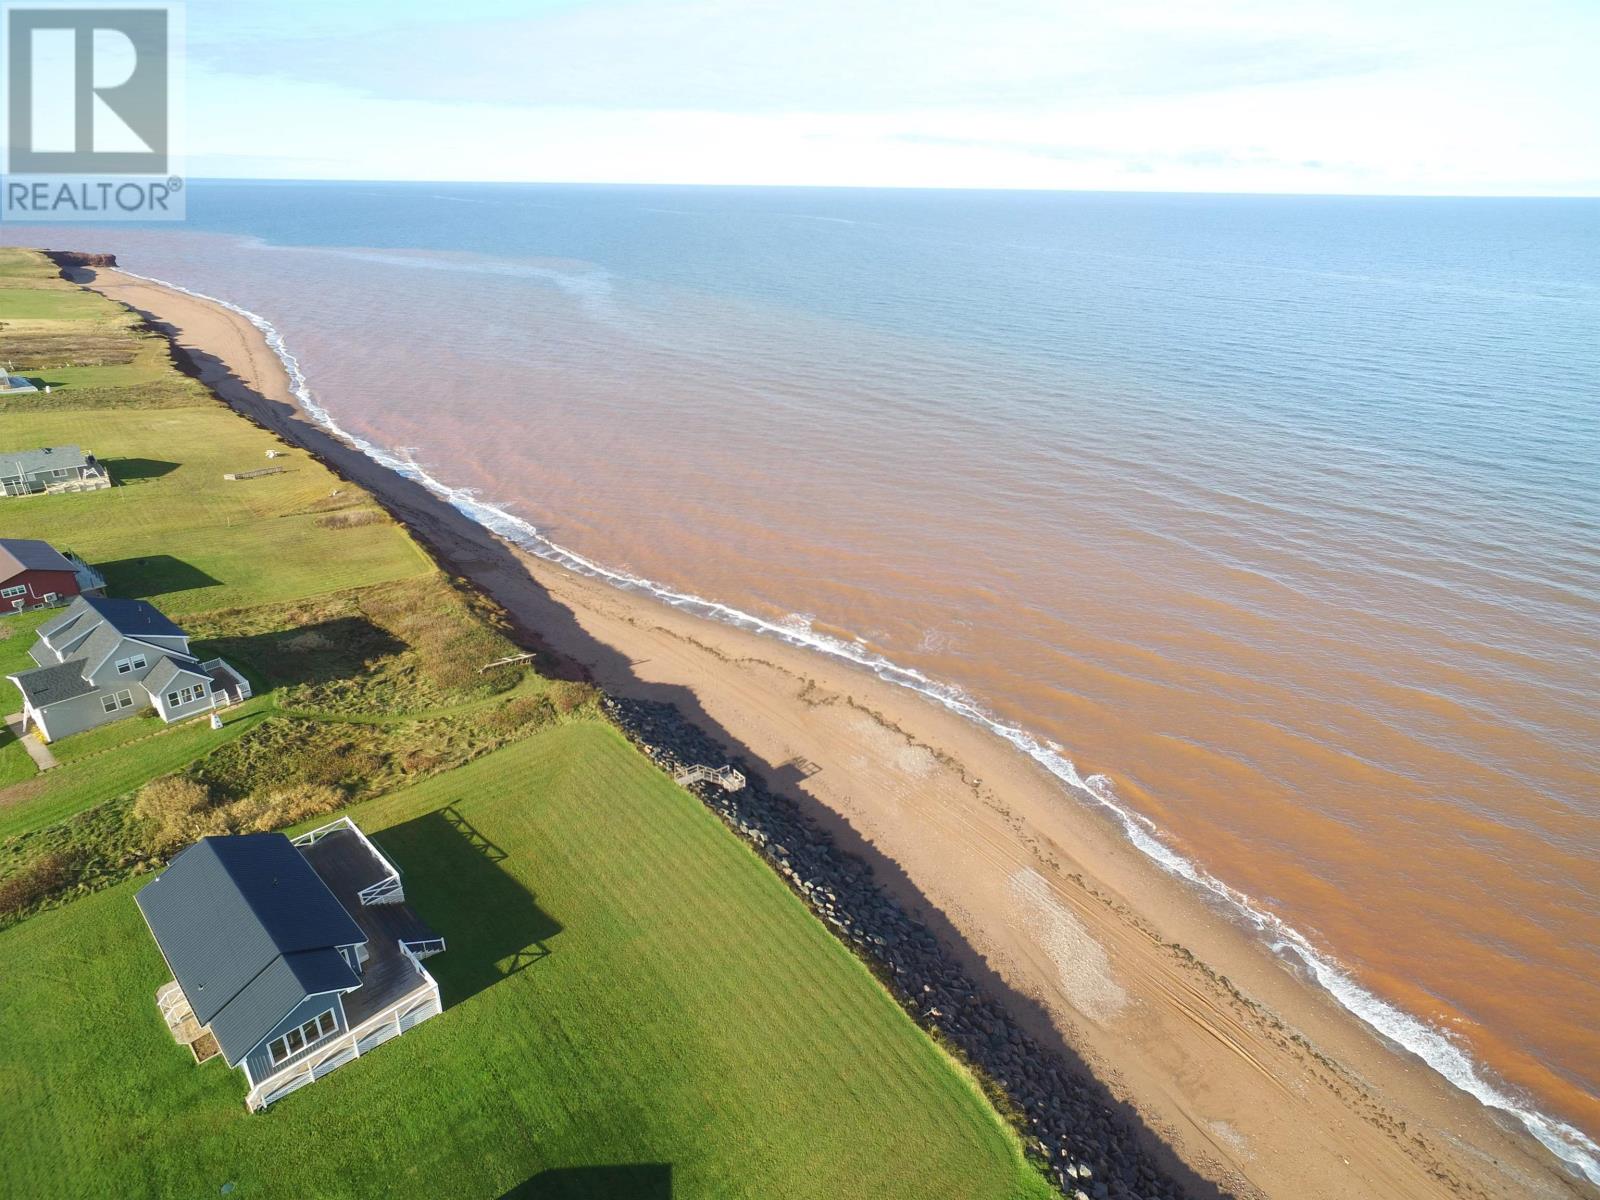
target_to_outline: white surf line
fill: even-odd
[[[1541,1112],[1486,1080],[1479,1066],[1448,1032],[1391,1004],[1360,986],[1339,963],[1322,953],[1289,924],[1163,843],[1155,823],[1119,802],[1109,779],[1103,773],[1082,777],[1060,747],[995,718],[959,688],[868,651],[861,642],[847,642],[814,632],[803,617],[780,623],[601,564],[548,539],[533,524],[477,497],[475,489],[451,487],[428,474],[407,451],[389,452],[345,430],[315,399],[299,364],[274,325],[261,315],[231,302],[177,284],[118,268],[123,274],[218,305],[247,319],[259,330],[288,373],[292,391],[305,411],[319,424],[378,463],[423,486],[473,520],[538,557],[625,590],[643,592],[683,611],[864,666],[883,681],[917,692],[1000,737],[1042,765],[1071,792],[1101,805],[1114,816],[1133,845],[1160,866],[1221,900],[1260,933],[1275,952],[1297,958],[1343,1007],[1388,1039],[1412,1052],[1448,1081],[1486,1105],[1513,1115],[1540,1143],[1595,1184],[1600,1185],[1600,1145],[1574,1126]]]

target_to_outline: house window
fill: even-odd
[[[288,1058],[315,1044],[337,1032],[338,1026],[333,1011],[330,1009],[272,1042],[269,1048],[272,1065],[278,1065]]]
[[[126,674],[132,671],[145,668],[147,664],[146,655],[139,654],[116,662],[116,669],[119,674]]]
[[[12,597],[25,595],[29,588],[25,585],[17,585],[0,590],[0,597],[8,598]]]
[[[114,713],[118,708],[116,696],[108,694],[102,698],[103,709],[107,713]]]
[[[124,708],[132,706],[133,702],[133,697],[131,691],[125,690],[117,693],[115,698],[119,708]]]
[[[123,691],[113,694],[107,694],[102,699],[103,710],[108,714],[116,711],[120,708],[125,708],[131,706],[133,702],[131,691]]]
[[[180,702],[179,693],[175,691],[166,694],[166,700],[168,708],[174,708],[178,706]]]

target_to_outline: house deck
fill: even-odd
[[[428,986],[414,959],[401,950],[401,942],[425,942],[440,937],[404,902],[363,903],[359,893],[393,876],[388,866],[374,855],[359,835],[348,829],[330,831],[312,844],[299,847],[303,855],[367,936],[369,958],[363,966],[363,986],[343,997],[347,1021],[352,1028],[394,1005],[413,992]]]

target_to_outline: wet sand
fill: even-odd
[[[213,304],[101,269],[92,285],[168,326],[208,381],[229,403],[374,493],[453,569],[485,589],[554,652],[584,666],[600,684],[618,693],[670,700],[742,752],[877,865],[882,878],[945,935],[1043,1037],[1056,1040],[1086,1063],[1200,1179],[1234,1195],[1288,1197],[1592,1196],[1529,1137],[1408,1056],[1395,1053],[1327,996],[1300,979],[1248,934],[1133,849],[1104,817],[1066,799],[1058,782],[1003,742],[929,702],[834,661],[694,618],[520,553],[412,484],[341,443],[298,414],[280,363],[248,320]]]

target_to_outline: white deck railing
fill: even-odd
[[[219,657],[200,664],[201,670],[209,676],[220,671],[234,681],[232,689],[236,694],[239,701],[250,698],[253,694],[251,686],[247,679],[236,669]],[[214,687],[212,694],[216,695]]]
[[[347,1031],[324,1047],[280,1072],[253,1085],[246,1097],[247,1109],[255,1112],[401,1034],[442,1011],[442,1004],[436,980],[412,958],[425,985],[402,998],[396,1004]]]
[[[353,833],[387,872],[384,878],[360,890],[357,895],[363,905],[404,902],[402,881],[398,867],[392,863],[349,817],[340,817],[334,821],[291,839],[296,847],[310,847],[331,833],[345,831]]]

